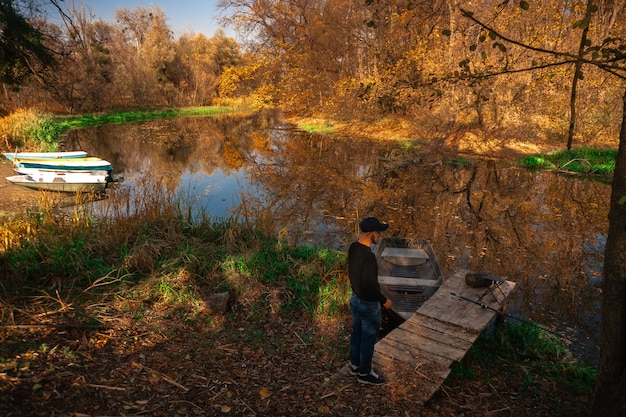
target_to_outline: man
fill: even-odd
[[[381,306],[386,309],[391,308],[393,302],[381,293],[378,281],[378,266],[375,256],[371,250],[371,245],[378,243],[381,237],[382,232],[388,229],[388,224],[384,224],[374,217],[367,217],[359,225],[361,232],[359,239],[351,244],[348,253],[348,269],[352,292],[350,303],[352,318],[352,332],[350,342],[350,349],[351,373],[357,376],[358,381],[365,384],[380,385],[385,383],[385,379],[375,373],[372,369],[372,359],[374,351],[374,346],[377,340],[382,319],[382,311]]]

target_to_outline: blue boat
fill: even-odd
[[[51,158],[14,158],[13,163],[15,168],[18,172],[25,173],[25,170],[40,169],[62,171],[66,171],[70,170],[75,171],[92,171],[97,170],[112,171],[111,163],[98,157],[84,157],[80,158],[59,158],[55,159]]]

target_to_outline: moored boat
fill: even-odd
[[[101,175],[106,177],[111,175],[111,171],[105,169],[99,170],[85,170],[63,169],[50,169],[34,168],[14,167],[14,171],[19,174],[26,175],[31,175],[35,176],[48,175],[55,173],[78,174]]]
[[[71,173],[67,172],[46,172],[37,174],[18,175],[7,177],[5,179],[15,185],[30,189],[63,192],[102,192],[106,189],[110,177],[107,175],[93,174],[89,172],[75,172]]]
[[[428,299],[439,289],[443,282],[443,277],[437,257],[429,241],[421,238],[394,238],[382,238],[375,249],[378,266],[378,280],[382,293],[393,301],[393,306],[391,310],[399,319],[406,320]]]
[[[47,158],[14,158],[13,162],[15,169],[24,168],[54,170],[60,171],[67,170],[99,170],[112,171],[111,163],[98,157],[84,157],[82,158],[61,158],[57,159]]]
[[[64,159],[83,158],[88,156],[87,152],[83,151],[65,151],[61,152],[7,152],[3,154],[8,160],[12,161],[15,159],[33,158],[42,159]]]

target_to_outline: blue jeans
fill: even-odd
[[[380,303],[377,301],[373,302],[363,301],[353,293],[350,298],[350,304],[352,319],[352,331],[350,341],[350,356],[351,364],[359,366],[359,374],[369,374],[371,370],[374,347],[377,340],[382,319],[382,312]]]

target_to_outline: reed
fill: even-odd
[[[61,131],[61,127],[55,122],[52,115],[33,109],[19,109],[14,112],[0,119],[0,133],[1,143],[7,151],[19,149],[27,149],[35,151],[51,151],[57,148]]]
[[[95,202],[79,200],[69,209],[59,210],[51,196],[36,210],[5,219],[0,230],[3,241],[0,252],[8,271],[3,283],[6,291],[28,297],[53,289],[66,304],[78,302],[73,297],[125,296],[140,297],[137,291],[141,288],[141,299],[159,300],[165,304],[184,303],[193,311],[199,309],[209,287],[213,292],[229,291],[236,297],[245,297],[253,303],[264,302],[257,292],[260,286],[282,294],[274,306],[278,312],[306,313],[312,315],[336,315],[345,305],[347,294],[343,253],[317,248],[289,246],[277,233],[255,228],[254,223],[235,219],[214,220],[206,216],[189,216],[191,202],[184,201],[163,183],[153,181],[135,185],[133,191],[122,186],[112,189],[107,199]],[[135,288],[134,292],[128,293],[129,284]]]

